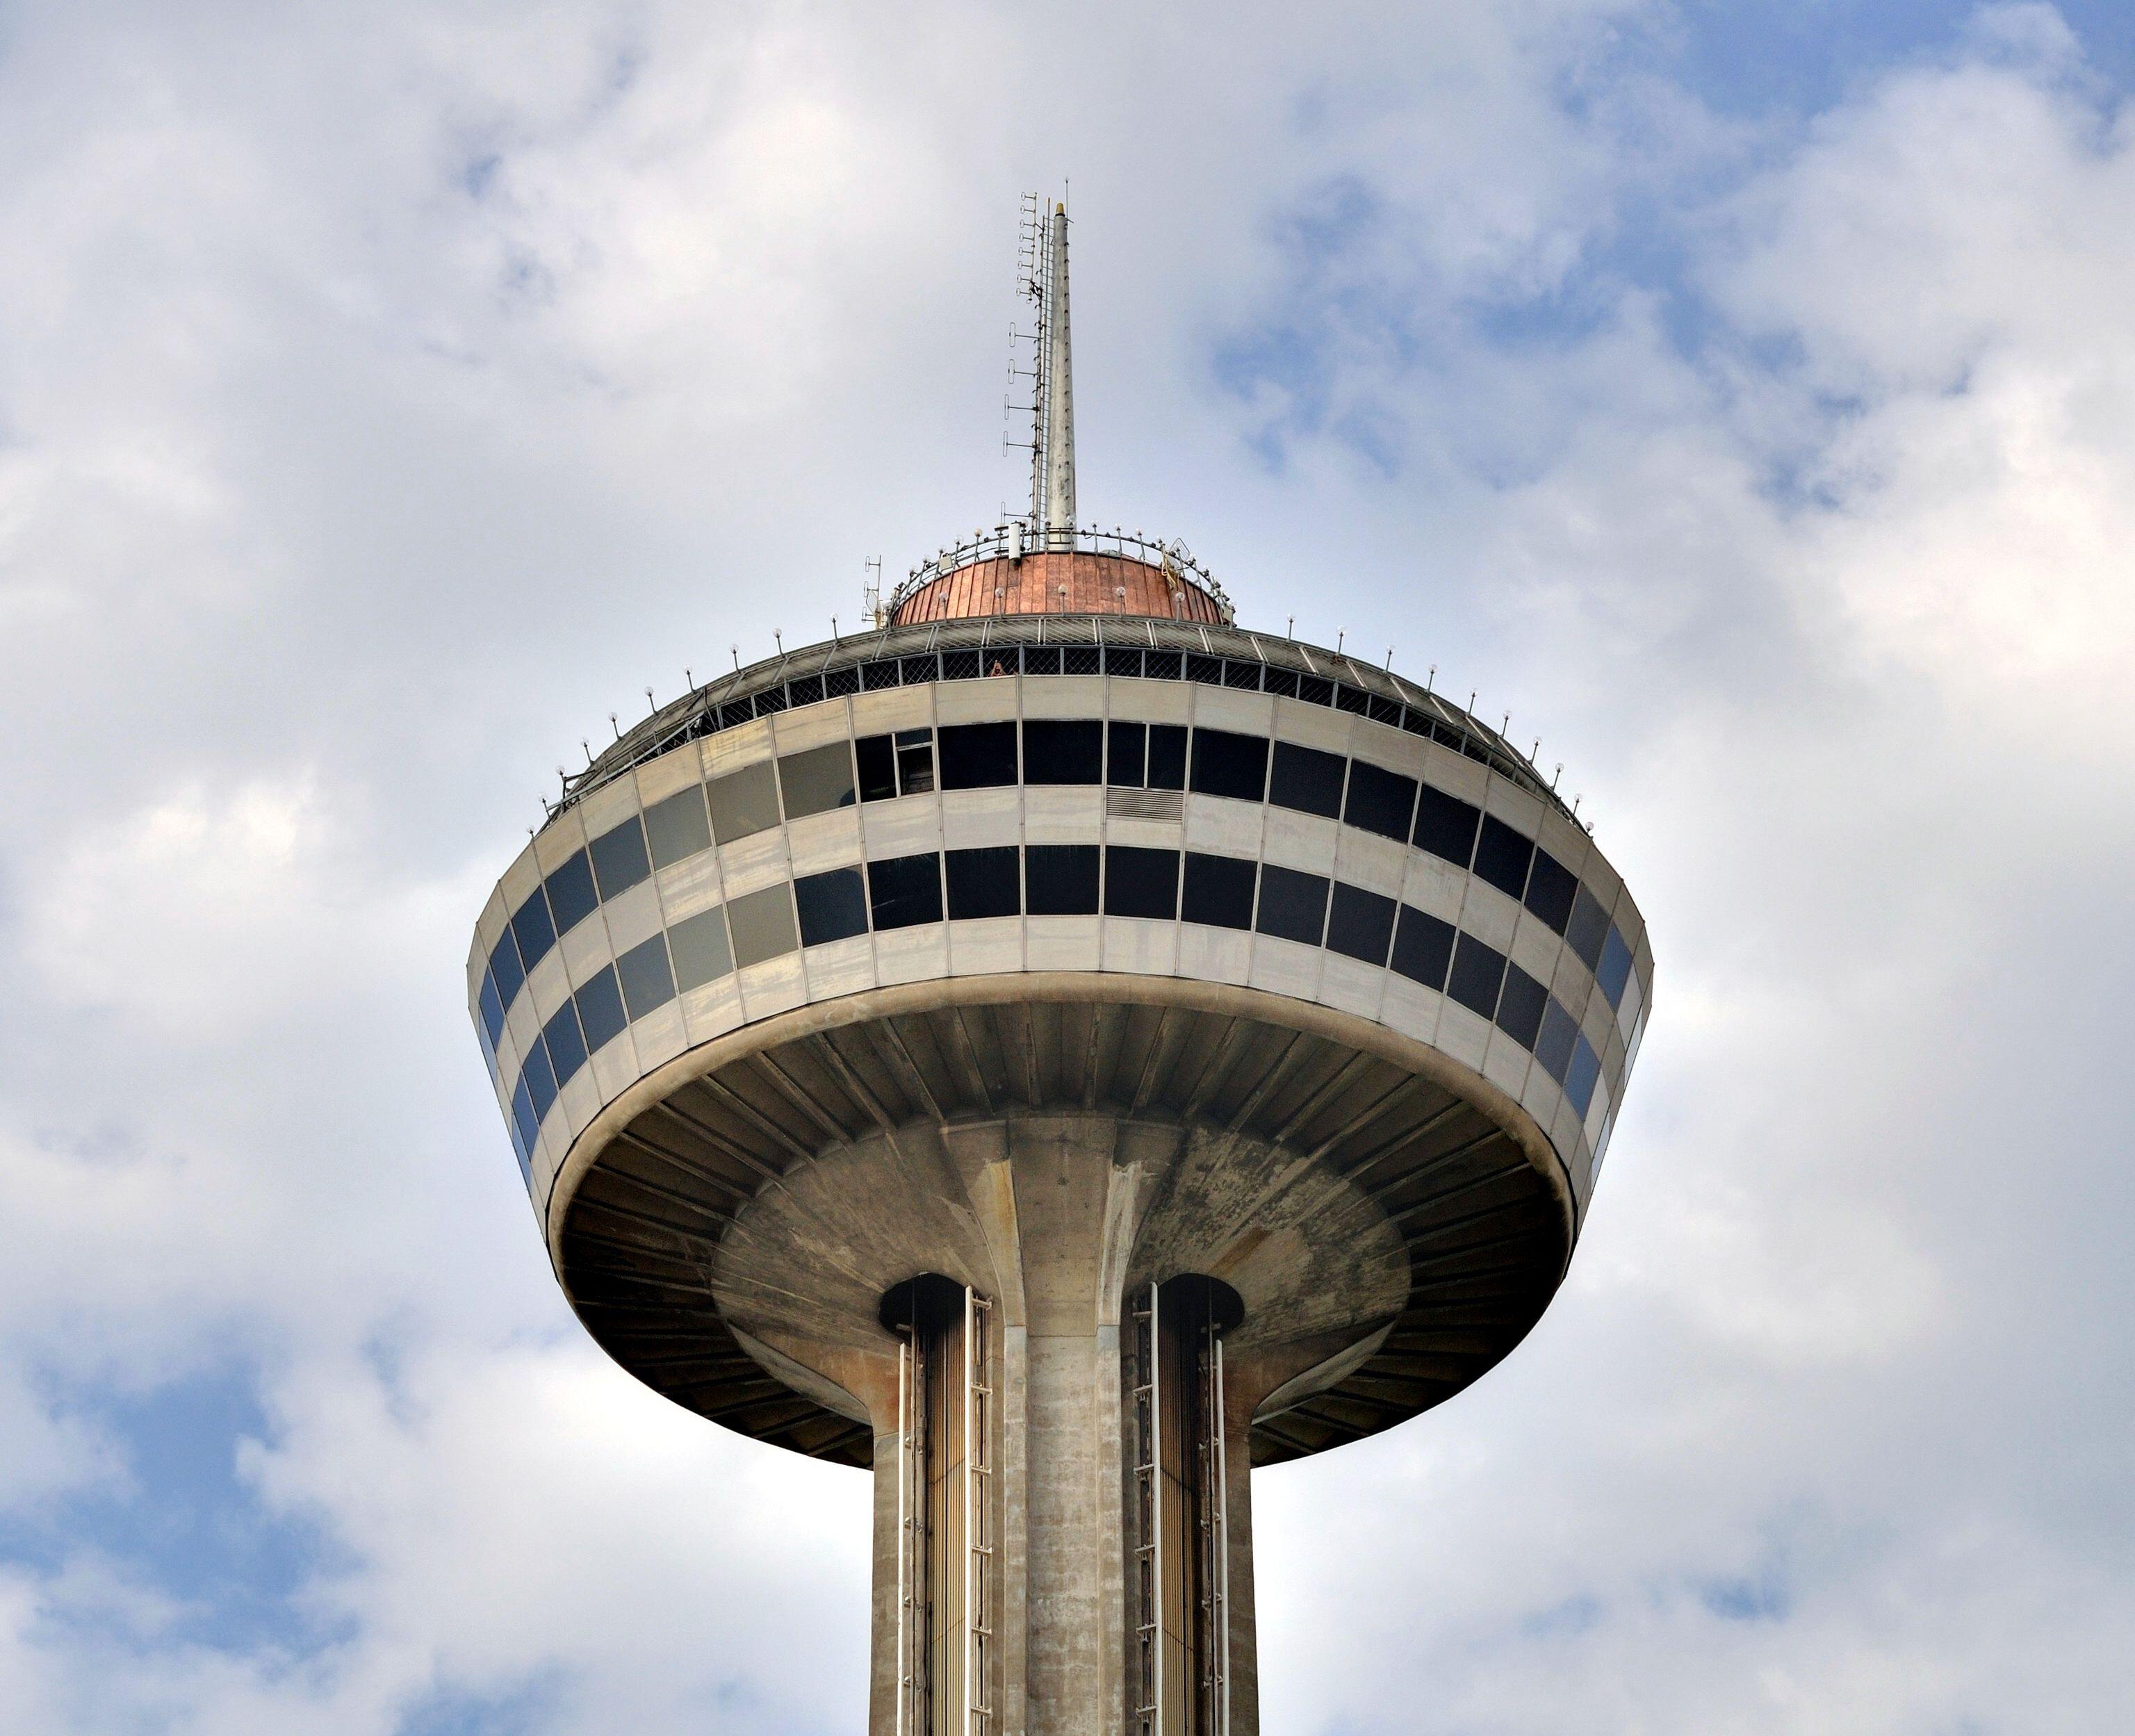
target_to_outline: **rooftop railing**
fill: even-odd
[[[1136,531],[1097,527],[1053,527],[1040,532],[1017,520],[976,532],[971,539],[946,547],[913,569],[880,607],[876,624],[887,625],[907,601],[932,583],[965,567],[985,560],[1016,559],[1036,554],[1085,553],[1133,559],[1164,570],[1196,586],[1213,598],[1224,625],[1234,621],[1236,612],[1226,592],[1179,539],[1164,542]]]

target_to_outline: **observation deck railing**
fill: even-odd
[[[1140,532],[1097,527],[1054,527],[1036,531],[1022,520],[1014,520],[976,532],[971,539],[946,547],[912,570],[878,610],[877,625],[887,626],[906,602],[932,583],[965,567],[986,560],[1015,559],[1038,554],[1086,553],[1137,560],[1166,571],[1196,586],[1213,598],[1225,626],[1235,621],[1235,609],[1226,592],[1179,539],[1164,542]]]

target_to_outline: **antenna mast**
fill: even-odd
[[[1076,520],[1072,370],[1068,253],[1068,218],[1063,202],[1024,196],[1019,274],[1023,293],[1038,310],[1034,339],[1030,529],[1038,548],[1048,547],[1057,533],[1071,539]]]

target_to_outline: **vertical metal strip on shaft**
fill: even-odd
[[[1230,1661],[1228,1606],[1227,1470],[1225,1434],[1225,1401],[1222,1342],[1211,1314],[1208,1355],[1211,1395],[1211,1487],[1207,1499],[1212,1509],[1214,1568],[1212,1580],[1213,1616],[1211,1643],[1216,1689],[1213,1697],[1214,1736],[1227,1736],[1230,1729]]]
[[[914,1400],[914,1344],[908,1332],[899,1342],[897,1464],[897,1526],[894,1545],[897,1561],[896,1729],[898,1736],[920,1736],[913,1726],[912,1702],[913,1678],[911,1668],[913,1575],[912,1518],[909,1499],[913,1472],[912,1421]]]
[[[966,1553],[965,1594],[966,1656],[965,1736],[988,1736],[991,1713],[987,1695],[991,1630],[986,1620],[992,1553],[987,1517],[990,1507],[987,1480],[991,1475],[992,1390],[985,1380],[987,1361],[985,1323],[990,1305],[967,1285],[965,1294],[965,1476]]]

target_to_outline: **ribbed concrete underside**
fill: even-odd
[[[819,1006],[808,1029],[714,1063],[631,1119],[559,1192],[563,1217],[554,1239],[563,1286],[593,1336],[622,1366],[680,1405],[753,1438],[859,1467],[873,1463],[870,1429],[789,1389],[742,1350],[713,1302],[712,1275],[720,1236],[748,1200],[821,1152],[905,1124],[1072,1107],[1210,1126],[1281,1145],[1346,1177],[1382,1209],[1405,1240],[1411,1272],[1406,1307],[1376,1353],[1334,1385],[1253,1424],[1252,1462],[1276,1463],[1378,1432],[1455,1395],[1508,1354],[1537,1319],[1562,1276],[1571,1236],[1560,1187],[1511,1130],[1462,1095],[1382,1053],[1284,1023],[1281,1002],[1215,989],[1208,1005],[1147,1003],[1123,978],[1092,977],[1055,999],[967,991],[964,1004],[919,1006],[825,1024]]]

